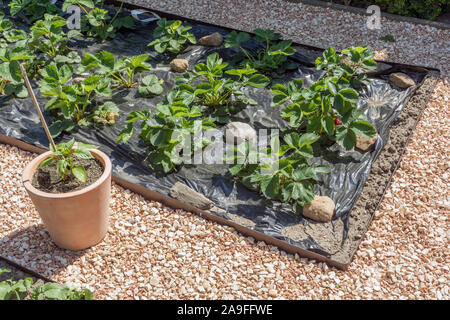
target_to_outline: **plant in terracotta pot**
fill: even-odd
[[[50,151],[44,153],[34,159],[25,168],[22,179],[24,186],[28,193],[53,241],[62,248],[73,250],[83,250],[99,243],[105,237],[108,227],[108,218],[110,197],[112,164],[109,157],[99,150],[95,146],[84,144],[80,142],[76,143],[74,139],[67,142],[55,145],[26,75],[23,65],[21,65],[22,72],[24,79],[50,143]]]

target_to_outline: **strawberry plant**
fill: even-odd
[[[119,18],[118,16],[123,7],[124,1],[122,1],[120,7],[114,16],[111,18],[108,11],[103,8],[96,7],[96,4],[103,3],[103,1],[97,0],[65,0],[62,8],[65,12],[71,5],[77,5],[86,13],[82,16],[81,25],[82,32],[88,36],[99,38],[104,40],[110,38],[114,38],[116,34],[116,31],[123,27],[128,28],[132,28],[134,25],[134,21],[131,16],[127,16]]]
[[[53,283],[49,282],[41,286],[34,286],[32,292],[31,290],[30,298],[34,300],[93,300],[93,293],[88,289],[77,289],[66,285],[62,285],[57,283]]]
[[[368,82],[366,74],[362,70],[360,65],[372,66],[371,62],[363,59],[361,53],[367,51],[360,49],[343,50],[343,54],[360,54],[358,59],[354,56],[351,61],[358,61],[356,69],[346,64],[341,65],[341,58],[335,55],[334,49],[330,48],[323,53],[323,58],[316,61],[318,69],[325,69],[327,73],[322,78],[315,82],[308,88],[304,88],[302,80],[298,79],[290,82],[287,86],[280,84],[274,85],[271,90],[273,97],[272,106],[283,106],[282,116],[289,119],[289,125],[299,131],[322,135],[326,135],[348,150],[352,149],[356,143],[356,134],[370,138],[374,136],[376,132],[372,125],[368,122],[363,112],[355,107],[360,96],[354,87],[359,88]],[[364,56],[369,57],[365,52]]]
[[[114,125],[119,116],[119,108],[112,102],[107,102],[103,104],[95,107],[92,118],[94,123],[96,123],[106,125]]]
[[[144,54],[116,59],[112,53],[106,51],[102,51],[94,55],[87,52],[85,55],[78,70],[80,74],[94,69],[95,73],[99,75],[111,77],[115,86],[133,87],[137,85],[134,79],[135,74],[144,70],[151,70],[151,64],[146,62],[149,56],[148,54]]]
[[[0,11],[0,43],[2,47],[6,46],[4,44],[6,41],[6,39],[4,39],[4,34],[13,27],[13,23],[8,19],[5,19],[4,16],[5,16],[3,12]]]
[[[216,52],[207,57],[206,63],[200,63],[195,66],[194,70],[196,76],[187,73],[176,78],[177,87],[175,89],[180,91],[185,100],[196,105],[207,107],[206,114],[210,116],[210,120],[224,123],[228,122],[228,115],[237,112],[248,104],[255,104],[255,102],[245,96],[242,90],[245,86],[264,87],[269,83],[269,79],[265,75],[257,74],[255,69],[250,69],[252,68],[224,70],[229,65],[223,61]],[[194,85],[193,82],[199,78],[207,80]],[[224,73],[230,76],[230,78],[223,78]]]
[[[63,180],[73,178],[73,177],[82,182],[86,182],[87,177],[85,168],[82,166],[75,166],[74,162],[75,158],[84,159],[94,159],[94,157],[88,149],[97,149],[97,146],[89,145],[79,142],[75,144],[75,140],[73,137],[70,141],[56,145],[56,151],[50,144],[51,155],[39,164],[39,168],[41,168],[52,164],[56,162],[56,167],[58,172]]]
[[[5,18],[5,14],[0,10],[0,47],[6,47],[13,43],[14,43],[16,47],[26,47],[27,32],[19,29],[13,29],[14,23],[10,20]]]
[[[12,49],[7,47],[5,48],[0,48],[0,94],[9,95],[13,94],[20,98],[24,98],[28,96],[28,92],[24,85],[24,81],[21,74],[20,67],[20,62],[29,60],[35,58],[34,54],[27,49],[20,47],[16,47]]]
[[[112,93],[109,84],[111,79],[95,75],[91,75],[79,83],[73,84],[69,84],[73,74],[73,68],[69,65],[64,65],[59,68],[55,64],[51,64],[44,68],[42,75],[43,78],[40,83],[41,93],[43,97],[51,97],[51,100],[44,106],[45,110],[51,111],[57,115],[61,112],[63,119],[59,119],[52,124],[49,128],[54,138],[64,131],[69,132],[74,128],[75,124],[86,126],[90,123],[90,118],[87,113],[91,113],[91,107],[95,98],[97,95],[108,96]]]
[[[66,285],[61,285],[57,283],[47,283],[43,285],[35,284],[32,278],[27,278],[18,280],[9,279],[0,282],[0,300],[19,300],[23,299],[42,300],[93,300],[93,295],[91,291],[87,289],[81,289],[79,290]],[[9,270],[4,269],[0,270],[0,274],[10,272]]]
[[[25,296],[30,289],[33,282],[33,278],[24,278],[26,279],[21,279],[17,281],[10,279],[0,282],[0,300],[10,300],[14,299],[19,300]],[[0,274],[10,272],[9,270],[4,269],[0,269]]]
[[[235,69],[224,71],[231,77],[237,77],[237,79],[223,78],[224,70],[228,65],[215,53],[208,56],[206,63],[199,63],[194,68],[196,75],[186,73],[176,78],[176,85],[158,105],[153,114],[147,111],[137,111],[130,113],[127,119],[127,125],[118,137],[117,142],[127,142],[134,133],[135,122],[141,121],[140,137],[150,146],[149,158],[151,167],[156,170],[162,169],[166,173],[176,170],[182,159],[180,152],[183,151],[183,156],[189,156],[196,150],[201,149],[210,142],[205,141],[191,145],[190,140],[194,132],[203,129],[210,129],[215,127],[215,122],[227,122],[229,113],[237,103],[245,105],[250,102],[242,92],[242,88],[248,85],[256,87],[265,87],[269,82],[268,78],[260,74],[256,74],[256,70],[250,68],[242,69]],[[182,150],[185,145],[189,146],[188,151]],[[206,120],[196,121],[199,117],[206,118]],[[204,81],[198,84],[199,79]]]
[[[269,29],[254,29],[255,36],[254,39],[260,43],[261,49],[257,50],[257,52],[252,54],[243,47],[243,44],[251,39],[249,33],[232,31],[224,41],[224,46],[227,48],[233,48],[238,47],[245,56],[241,64],[248,65],[252,68],[265,72],[273,72],[282,73],[287,69],[295,68],[297,64],[289,63],[288,64],[287,57],[294,54],[297,51],[291,47],[292,41],[290,40],[285,40],[279,41],[281,35]]]
[[[156,75],[146,75],[142,80],[139,86],[138,90],[140,95],[144,97],[152,96],[161,94],[163,92],[163,88],[162,85],[163,81],[162,79],[158,79]]]
[[[367,47],[353,47],[343,50],[341,54],[338,54],[334,48],[331,47],[323,52],[323,56],[316,59],[316,69],[326,71],[328,75],[339,79],[344,78],[355,89],[360,90],[364,86],[369,84],[367,76],[367,71],[376,69],[376,62],[373,60],[374,54],[371,48]]]
[[[28,44],[30,48],[35,51],[44,53],[46,55],[51,59],[55,59],[58,63],[80,63],[80,58],[75,51],[71,51],[68,47],[68,41],[72,38],[81,34],[76,30],[71,30],[66,34],[62,29],[67,23],[65,18],[54,15],[45,14],[44,20],[39,20],[30,28],[31,32]]]
[[[25,13],[27,15],[31,15],[29,22],[32,22],[41,19],[46,13],[53,14],[58,12],[58,7],[49,0],[11,0],[9,3],[10,11],[10,15],[14,16],[21,12]]]
[[[235,154],[232,159],[234,163],[229,166],[230,173],[238,179],[248,188],[259,192],[266,198],[272,200],[276,200],[293,205],[294,212],[300,213],[303,206],[313,200],[314,196],[314,187],[318,179],[317,174],[325,174],[330,172],[329,168],[322,166],[313,167],[309,165],[307,159],[313,157],[313,151],[311,145],[319,139],[318,135],[311,133],[307,133],[300,136],[296,132],[285,135],[284,140],[287,143],[279,147],[279,137],[272,138],[269,148],[262,153],[258,153],[255,149],[252,149],[249,141],[243,144],[244,148],[240,147],[234,150]],[[261,161],[262,157],[269,157],[275,159],[272,161]]]
[[[155,50],[159,53],[163,53],[167,51],[173,54],[177,54],[184,50],[189,41],[192,44],[196,44],[196,40],[195,36],[188,31],[192,28],[189,26],[183,26],[180,20],[173,21],[163,18],[157,21],[157,26],[152,34],[156,39],[147,45],[149,46],[153,46]]]
[[[16,47],[27,47],[27,42],[28,36],[26,32],[22,30],[18,29],[5,29],[0,35],[0,47],[6,47],[14,43]]]
[[[132,137],[134,130],[135,122],[141,121],[141,130],[139,135],[141,139],[149,145],[150,149],[148,156],[150,162],[149,166],[155,170],[162,170],[165,174],[177,169],[177,165],[181,164],[183,158],[191,155],[196,150],[203,148],[207,143],[204,139],[202,143],[194,141],[192,145],[190,140],[193,134],[202,129],[208,129],[216,127],[213,123],[206,121],[196,121],[196,119],[202,115],[200,107],[196,106],[189,107],[182,95],[181,91],[171,90],[163,100],[158,104],[156,109],[152,115],[149,111],[135,111],[129,114],[126,121],[128,123],[118,137],[117,143],[122,142],[126,143]],[[189,150],[180,150],[187,145]]]

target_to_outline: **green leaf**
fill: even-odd
[[[268,53],[269,56],[279,55],[288,56],[293,54],[297,51],[291,47],[292,41],[293,40],[285,40],[281,41],[275,45],[273,45],[269,48]]]
[[[319,135],[312,133],[306,133],[302,135],[301,135],[299,140],[298,145],[300,148],[306,145],[309,145],[317,141],[320,137]]]
[[[295,182],[293,192],[292,194],[292,198],[301,202],[306,203],[310,203],[314,198],[314,184],[308,181],[303,181],[299,182]]]
[[[66,119],[71,119],[75,111],[75,106],[72,104],[68,102],[64,101],[64,103],[60,105],[61,109],[61,112]]]
[[[283,138],[286,143],[293,148],[297,149],[298,147],[299,149],[299,143],[298,143],[300,138],[297,132],[292,132],[292,133],[285,135]]]
[[[247,79],[245,83],[254,87],[262,88],[263,87],[267,86],[270,82],[269,78],[261,74],[254,74],[248,79]]]
[[[141,120],[147,120],[150,115],[150,112],[146,110],[141,110],[143,111],[138,110],[130,113],[127,117],[126,123],[130,123]]]
[[[132,64],[134,68],[143,68],[149,70],[148,66],[145,64],[143,63],[148,60],[149,56],[148,54],[140,54],[142,55],[137,55],[130,58]]]
[[[334,102],[333,107],[342,115],[343,115],[350,111],[354,106],[351,102],[344,97],[341,93],[337,93],[337,94],[334,99]]]
[[[61,300],[65,300],[67,298],[67,294],[62,290],[59,288],[55,289],[51,289],[44,291],[44,296],[49,299]]]
[[[77,2],[83,6],[88,7],[88,8],[92,9],[96,6],[95,5],[93,0],[77,0]]]
[[[250,35],[248,33],[242,32],[237,33],[236,31],[232,31],[225,40],[224,43],[224,47],[227,48],[232,48],[237,47],[241,45],[241,43],[248,41],[250,39]]]
[[[84,300],[93,300],[93,293],[88,289],[83,289],[82,291],[84,295]]]
[[[44,79],[53,80],[59,81],[59,73],[56,64],[50,64],[43,69],[41,74]]]
[[[75,138],[73,138],[64,144],[60,144],[60,145],[65,147],[63,148],[68,151],[71,151],[75,144]]]
[[[83,143],[81,142],[77,142],[77,150],[81,150],[98,149],[99,147],[99,146],[88,144]]]
[[[299,181],[311,179],[317,180],[316,172],[315,172],[314,168],[313,168],[309,166],[300,166],[294,170],[293,177],[296,181]]]
[[[117,143],[124,142],[122,143],[127,143],[132,136],[133,135],[134,127],[133,123],[128,123],[124,129],[121,132],[118,137],[116,141]]]
[[[274,30],[266,29],[260,29],[260,28],[253,30],[253,32],[256,36],[256,39],[261,42],[272,41],[273,41],[277,40],[281,38],[281,34],[277,33],[274,32]]]
[[[256,73],[257,70],[249,67],[248,66],[244,69],[231,69],[224,72],[231,75],[235,75],[241,77],[245,75],[250,75]]]
[[[49,130],[51,134],[52,137],[54,138],[58,136],[63,132],[69,132],[75,127],[75,123],[71,120],[57,120],[49,126]]]
[[[11,273],[11,271],[6,269],[0,269],[0,274],[7,273]]]
[[[4,90],[5,95],[10,95],[14,94],[16,97],[21,98],[25,98],[28,96],[28,92],[24,85],[19,84],[15,85],[10,83],[8,84],[7,84]]]
[[[53,157],[48,157],[39,164],[39,168],[44,167],[49,165],[53,162],[57,160]]]
[[[287,96],[289,95],[289,91],[287,87],[281,84],[274,84],[271,89],[271,93],[275,95]]]
[[[303,80],[301,79],[296,79],[289,82],[288,87],[288,91],[290,95],[291,95],[297,92],[300,92],[303,87]]]
[[[297,150],[298,154],[303,157],[308,158],[314,157],[313,156],[313,150],[311,146],[312,145],[305,145],[303,146]]]
[[[332,82],[332,79],[326,79],[326,83],[328,87],[328,88],[333,95],[336,95],[337,91],[337,89],[335,83]]]
[[[103,50],[95,55],[95,57],[94,61],[97,61],[102,70],[106,72],[111,72],[115,69],[115,65],[114,54],[110,52],[106,51]],[[88,59],[88,61],[92,61],[90,60]],[[82,60],[82,64],[84,64],[83,62]]]
[[[357,121],[352,123],[351,122],[350,128],[358,135],[363,136],[361,137],[371,138],[375,136],[376,132],[373,126],[367,121]]]
[[[73,70],[71,66],[69,65],[64,65],[59,69],[58,74],[59,82],[62,84],[66,82],[71,79],[73,74]]]
[[[282,185],[281,192],[281,194],[283,202],[289,202],[291,199],[294,187],[294,182],[289,182],[287,183]]]
[[[320,133],[322,126],[321,120],[320,116],[314,116],[309,119],[308,118],[307,128],[307,132],[312,133]]]
[[[330,136],[331,136],[334,134],[335,126],[334,120],[332,117],[328,116],[321,118],[321,125],[325,132]]]
[[[281,105],[288,100],[289,96],[285,95],[278,94],[280,95],[275,95],[272,100],[271,105],[273,107],[279,106]]]
[[[86,174],[85,168],[82,166],[72,167],[72,173],[76,178],[82,182],[86,182],[87,177]]]
[[[373,60],[364,60],[360,63],[367,69],[372,70],[377,68],[377,63]]]
[[[346,100],[351,102],[352,103],[357,103],[358,101],[359,96],[357,92],[353,89],[349,88],[348,89],[344,89],[339,91],[339,94]]]
[[[232,175],[236,175],[242,170],[245,168],[245,164],[234,164],[229,166],[229,170]]]
[[[9,300],[10,297],[12,293],[11,294],[11,290],[10,286],[5,283],[0,282],[0,300]]]
[[[275,198],[278,195],[280,182],[279,179],[278,175],[274,175],[272,176],[265,176],[261,181],[261,190],[265,197],[269,199]]]
[[[57,161],[57,169],[62,179],[63,178],[64,178],[66,174],[67,170],[68,163],[67,162],[65,159],[61,159]]]
[[[291,104],[282,110],[281,114],[284,118],[285,117],[289,118],[289,125],[293,127],[298,127],[300,124],[303,117],[303,112],[301,108],[298,104]]]
[[[156,77],[158,76],[151,74],[153,75],[148,75],[142,79],[142,81],[138,89],[140,95],[145,97],[146,96],[158,95],[162,93],[163,92],[163,88],[160,83],[160,80]]]
[[[150,136],[149,142],[154,146],[158,146],[163,143],[166,139],[167,136],[171,137],[170,136],[166,130],[160,130],[157,129],[153,130]]]
[[[356,144],[356,136],[353,130],[345,128],[346,127],[341,127],[337,129],[336,138],[336,142],[337,140],[338,144],[345,148],[347,150],[351,150]]]
[[[77,149],[73,151],[73,156],[74,156],[81,159],[92,159],[94,158],[90,151],[86,149]]]
[[[336,50],[332,47],[330,47],[323,52],[323,57],[327,60],[332,60],[336,53]]]

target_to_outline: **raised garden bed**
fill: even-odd
[[[380,136],[373,150],[368,152],[354,150],[346,151],[336,144],[322,144],[311,160],[317,164],[326,164],[333,168],[333,174],[321,176],[315,191],[333,199],[336,204],[336,214],[331,222],[314,222],[299,215],[292,214],[292,206],[263,198],[258,192],[250,191],[228,173],[228,166],[218,165],[206,165],[184,166],[177,173],[158,174],[148,168],[146,147],[134,136],[127,145],[117,145],[115,141],[124,127],[127,114],[135,110],[153,110],[173,85],[176,74],[168,70],[169,60],[146,46],[153,40],[152,31],[156,26],[156,22],[146,26],[138,26],[132,30],[118,33],[115,39],[99,43],[91,38],[77,38],[69,44],[82,55],[87,52],[95,53],[100,50],[108,50],[119,56],[131,56],[148,52],[153,70],[147,73],[164,80],[164,94],[150,98],[142,98],[137,87],[112,90],[111,98],[121,112],[114,126],[99,126],[92,124],[87,127],[78,127],[71,133],[77,140],[100,145],[102,150],[112,158],[114,180],[124,186],[151,199],[160,201],[172,207],[185,209],[221,223],[233,226],[243,233],[276,245],[287,251],[323,261],[342,268],[346,268],[369,226],[371,219],[400,160],[408,140],[433,88],[438,71],[424,68],[388,63],[381,64],[380,69],[374,72],[369,87],[361,92],[358,106],[375,126]],[[46,147],[48,143],[42,130],[37,127],[38,119],[32,111],[31,99],[20,99],[9,97],[3,99],[0,109],[0,141],[18,146],[31,151],[37,151],[36,147]],[[271,107],[272,96],[267,88],[245,89],[245,94],[257,101],[256,105],[247,107],[231,116],[232,120],[248,123],[258,129],[286,127],[278,108]],[[313,68],[315,61],[307,57],[316,55],[320,49],[298,45],[304,54],[291,55],[290,61],[300,64],[297,68],[281,75],[279,81],[285,83],[301,77],[307,85],[320,77],[322,73]],[[232,60],[237,50],[193,45],[178,57],[186,58],[191,66],[204,62],[211,53],[218,52],[224,60]],[[203,194],[212,203],[209,207],[195,208],[182,196],[175,199],[168,196],[177,194],[171,189],[178,181]],[[389,74],[401,71],[414,79],[417,85],[405,90],[394,87],[388,82]],[[229,30],[190,21],[191,32],[198,38],[216,32],[227,38]],[[48,98],[39,98],[42,105],[48,102]],[[249,42],[249,50],[254,49],[255,43]],[[63,134],[58,139],[68,140]]]

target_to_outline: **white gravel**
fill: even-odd
[[[377,52],[377,59],[407,64],[421,65],[440,69],[443,76],[448,77],[450,73],[450,31],[429,26],[397,21],[382,17],[380,30],[369,30],[366,24],[368,17],[364,15],[300,3],[294,3],[283,0],[193,0],[189,1],[171,0],[150,1],[146,0],[127,0],[127,2],[201,21],[249,32],[257,28],[271,28],[282,34],[287,39],[292,39],[296,42],[323,48],[332,46],[339,50],[352,46],[369,45]],[[378,38],[388,34],[392,34],[397,42],[393,43],[383,41]]]
[[[22,169],[35,155],[4,145],[0,145],[0,254],[59,282],[69,282],[91,288],[99,299],[165,299],[172,298],[239,299],[268,298],[307,299],[450,299],[449,252],[449,170],[450,166],[449,147],[450,126],[448,68],[449,32],[426,26],[383,20],[383,32],[367,31],[362,16],[278,0],[241,2],[210,0],[184,2],[172,1],[151,2],[154,8],[205,21],[250,31],[255,27],[272,27],[297,41],[321,47],[333,45],[339,49],[352,45],[370,44],[388,60],[441,68],[443,75],[408,146],[401,165],[349,270],[345,272],[290,255],[237,233],[231,228],[219,225],[183,211],[166,208],[156,202],[150,202],[114,184],[110,232],[101,244],[79,254],[57,248],[51,241],[20,182]],[[380,34],[393,34],[398,42],[391,44],[376,40]]]

